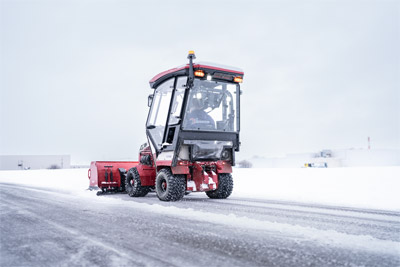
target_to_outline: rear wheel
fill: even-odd
[[[123,193],[127,192],[125,190],[125,186],[127,173],[125,169],[121,168],[118,169],[120,176],[120,187],[118,188],[119,192],[123,192]]]
[[[134,197],[142,197],[146,195],[151,190],[147,187],[141,186],[141,183],[139,174],[136,168],[131,168],[128,172],[126,176],[125,183],[125,189],[129,196]]]
[[[231,174],[219,174],[218,179],[218,187],[216,190],[212,191],[207,191],[206,193],[209,198],[216,199],[224,199],[228,198],[231,194],[233,190],[233,179]]]
[[[158,198],[163,201],[176,201],[182,199],[185,193],[186,189],[186,179],[185,175],[173,175],[170,169],[165,168],[159,171],[156,178],[156,183],[155,187]]]

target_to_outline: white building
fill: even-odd
[[[71,167],[70,161],[70,155],[0,155],[0,170],[9,170],[44,169],[60,169],[58,168],[65,169]]]
[[[247,161],[252,163],[253,167],[288,168],[292,168],[305,167],[305,163],[315,167],[351,167],[374,166],[400,166],[400,150],[396,149],[391,150],[389,149],[374,149],[369,150],[365,149],[345,149],[341,150],[323,150],[317,153],[309,153],[289,154],[284,157],[274,158],[255,157]]]

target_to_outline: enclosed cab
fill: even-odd
[[[233,186],[232,178],[230,174],[235,163],[235,152],[239,151],[240,111],[240,84],[243,79],[244,72],[240,69],[209,63],[193,63],[194,53],[189,53],[189,64],[166,71],[156,76],[149,82],[155,93],[149,96],[149,104],[150,108],[146,126],[149,143],[155,159],[155,166],[158,173],[163,170],[171,175],[185,176],[185,191],[206,191],[209,197],[226,198],[231,194]],[[169,188],[165,189],[165,177],[156,180],[156,191],[159,196]]]
[[[120,178],[125,180],[125,189],[130,196],[138,197],[143,196],[154,188],[159,199],[165,201],[175,201],[181,199],[187,192],[205,192],[211,198],[226,198],[231,194],[233,189],[232,168],[235,164],[235,152],[239,151],[240,141],[239,137],[240,127],[240,86],[244,73],[240,69],[211,63],[193,62],[195,58],[194,52],[190,51],[188,56],[189,64],[168,70],[157,75],[150,80],[150,86],[154,91],[148,98],[149,113],[146,124],[146,132],[149,143],[142,145],[139,154],[139,162],[133,165],[124,175],[121,171]]]

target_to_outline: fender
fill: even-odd
[[[218,174],[221,173],[232,173],[232,166],[229,162],[225,161],[218,161],[216,164],[217,168],[217,172]]]
[[[175,174],[187,174],[191,173],[189,171],[189,166],[185,165],[187,166],[181,166],[177,165],[179,166],[171,167],[171,170],[174,175]]]

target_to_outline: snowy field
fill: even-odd
[[[400,210],[400,166],[392,167],[326,168],[298,168],[276,169],[272,168],[268,169],[234,169],[235,183],[234,196],[257,198],[286,200],[291,201],[323,204],[374,209]]]
[[[400,211],[400,165],[391,167],[371,167],[349,168],[289,168],[285,169],[273,168],[259,168],[243,169],[235,168],[233,172],[234,186],[232,197],[301,202],[373,209]],[[79,194],[94,195],[93,191],[84,193],[88,187],[87,169],[66,169],[62,170],[38,170],[16,171],[0,171],[0,182],[11,183],[56,189],[65,190]],[[195,193],[202,196],[208,197],[202,193]]]

